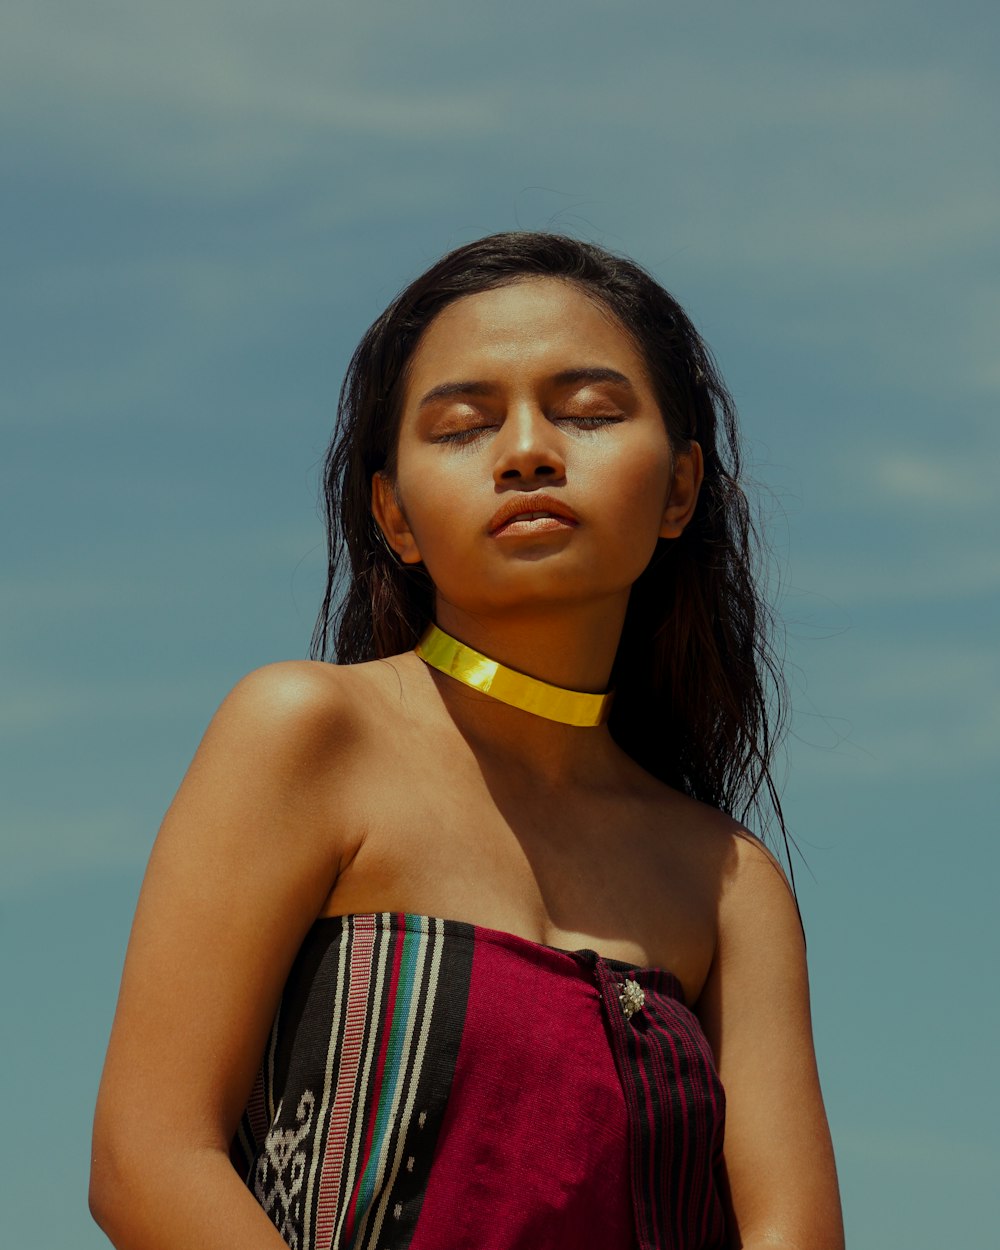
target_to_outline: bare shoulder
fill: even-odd
[[[391,699],[394,677],[391,667],[378,662],[346,666],[311,660],[283,660],[250,670],[230,689],[212,717],[170,809],[161,836],[179,826],[191,831],[219,826],[218,819],[206,820],[208,810],[224,810],[242,839],[249,840],[253,832],[285,853],[290,842],[306,841],[323,863],[331,856],[337,872],[354,856],[365,834],[360,821],[364,804],[358,801],[379,765],[395,710]]]
[[[742,917],[750,918],[760,909],[790,914],[798,922],[798,911],[793,890],[778,858],[763,841],[730,815],[706,803],[663,786],[668,791],[664,813],[673,834],[671,852],[690,864],[717,903],[720,922],[739,925]]]
[[[794,902],[792,892],[780,862],[764,842],[728,813],[654,780],[651,795],[654,801],[656,842],[667,844],[671,860],[689,866],[712,897],[727,905],[758,895],[763,891],[779,889]]]
[[[737,943],[783,950],[786,956],[797,963],[805,951],[801,917],[793,888],[780,861],[761,839],[738,824],[730,833],[730,850],[720,883],[719,904],[719,946],[721,955]]]
[[[698,1002],[712,974],[737,946],[755,946],[754,927],[758,922],[768,925],[767,914],[784,906],[798,924],[795,902],[779,863],[763,843],[729,814],[651,778],[648,784],[641,782],[648,804],[643,825],[642,859],[646,867],[643,877],[650,893],[650,928],[656,935],[654,944],[685,985],[688,1002]]]
[[[715,956],[697,1008],[721,1063],[731,1063],[740,1020],[753,1017],[765,1003],[774,1029],[783,1028],[803,1051],[811,1049],[808,1018],[808,977],[803,926],[795,894],[780,861],[762,840],[735,821],[728,830],[719,829],[726,846],[717,875]]]
[[[352,719],[351,681],[344,681],[344,670],[341,666],[313,660],[286,660],[266,664],[247,673],[232,687],[220,706],[219,713],[231,723],[284,728],[291,733],[324,727],[332,730],[348,728]]]
[[[844,1250],[835,1165],[815,1061],[804,936],[797,903],[786,873],[772,850],[745,828],[736,824],[725,835],[728,845],[719,877],[716,954],[695,1008],[714,1053],[727,1100],[725,1158],[738,1244],[790,1244]]]
[[[765,842],[732,817],[708,805],[683,796],[683,819],[677,820],[678,842],[700,885],[703,898],[711,898],[715,921],[715,964],[731,963],[737,951],[768,952],[797,963],[805,951],[798,903],[783,865]]]
[[[253,855],[259,864],[277,856],[283,868],[296,847],[313,858],[315,876],[328,878],[353,851],[350,831],[343,827],[335,802],[364,734],[364,703],[341,667],[312,661],[289,660],[267,664],[245,674],[227,693],[212,716],[167,813],[154,846],[152,866],[162,865],[171,849],[187,863],[195,863],[208,844],[215,844],[218,855]]]
[[[378,663],[345,665],[313,660],[285,660],[266,664],[245,674],[228,692],[212,722],[231,732],[266,735],[270,747],[283,746],[305,752],[347,747],[359,738],[377,714],[379,686]]]

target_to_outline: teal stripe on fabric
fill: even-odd
[[[421,944],[427,933],[423,923],[419,932],[411,932],[408,928],[401,931],[402,951],[399,978],[394,1002],[389,1006],[392,1013],[385,1063],[369,1158],[357,1188],[357,1209],[359,1213],[369,1209],[373,1201],[377,1179],[378,1163],[387,1129],[392,1122],[391,1109],[403,1074],[402,1055],[407,1024],[416,1007],[416,977]],[[419,1074],[414,1071],[413,1080]]]

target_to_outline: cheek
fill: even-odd
[[[470,492],[438,472],[432,477],[411,461],[407,466],[401,468],[397,481],[397,491],[401,509],[427,570],[433,578],[435,569],[464,558],[464,538],[474,526],[462,502]]]
[[[666,505],[673,477],[673,459],[669,446],[658,440],[649,439],[637,448],[619,475],[620,503],[634,516],[654,513],[658,516]]]

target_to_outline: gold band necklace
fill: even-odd
[[[613,693],[592,694],[565,689],[518,672],[460,642],[431,623],[413,650],[428,665],[491,697],[532,714],[573,726],[590,727],[600,725],[609,714]]]

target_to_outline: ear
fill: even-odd
[[[389,546],[405,564],[416,564],[421,562],[421,557],[414,537],[403,513],[394,483],[386,473],[379,471],[373,475],[371,504],[373,516]]]
[[[703,457],[700,445],[692,440],[687,450],[674,455],[674,470],[673,481],[658,536],[665,538],[676,538],[680,536],[694,512],[704,474]]]

